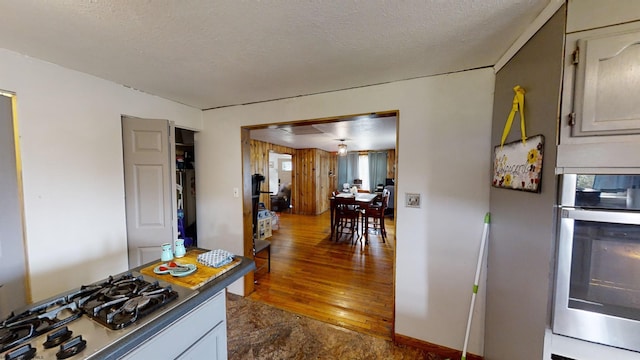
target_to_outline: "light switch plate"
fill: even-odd
[[[421,195],[418,193],[406,193],[405,196],[405,207],[420,208],[421,199]]]

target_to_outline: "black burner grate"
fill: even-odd
[[[0,323],[0,353],[14,348],[38,336],[59,328],[81,317],[83,313],[103,325],[114,330],[125,328],[140,319],[154,312],[178,298],[178,293],[169,286],[161,286],[157,281],[151,282],[147,281],[141,276],[135,277],[129,272],[115,278],[111,276],[101,283],[83,286],[78,290],[56,298],[39,303],[15,315],[13,313]]]

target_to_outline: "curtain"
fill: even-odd
[[[338,156],[338,191],[342,191],[343,185],[345,183],[352,184],[354,179],[358,178],[358,159],[359,155],[358,152],[349,152],[344,156]]]
[[[384,185],[386,180],[387,170],[387,151],[379,151],[375,152],[368,152],[369,170],[369,177],[370,191],[373,192],[378,184]]]

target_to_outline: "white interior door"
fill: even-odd
[[[173,125],[166,120],[144,119],[122,116],[126,209],[129,267],[135,267],[160,258],[162,243],[172,243],[174,229],[173,222],[174,201],[175,175],[175,162],[170,161],[172,154],[176,154],[173,133]]]
[[[26,260],[24,239],[23,235],[21,183],[19,179],[20,174],[18,165],[17,148],[15,143],[13,114],[11,97],[0,95],[0,205],[0,228],[2,232],[0,244],[0,319],[4,319],[11,311],[27,304],[26,277]]]

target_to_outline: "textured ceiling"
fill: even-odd
[[[333,152],[337,151],[337,145],[342,142],[346,143],[348,151],[367,150],[384,150],[396,148],[396,124],[397,116],[376,117],[358,116],[359,117],[333,122],[328,122],[290,127],[289,125],[277,127],[272,126],[263,129],[251,130],[250,138],[297,149],[306,148],[315,148]]]
[[[331,91],[493,65],[527,26],[548,4],[550,0],[441,0],[371,1],[339,0],[312,1],[160,0],[103,1],[97,0],[17,0],[0,2],[0,47],[57,64],[201,109],[206,109]]]

